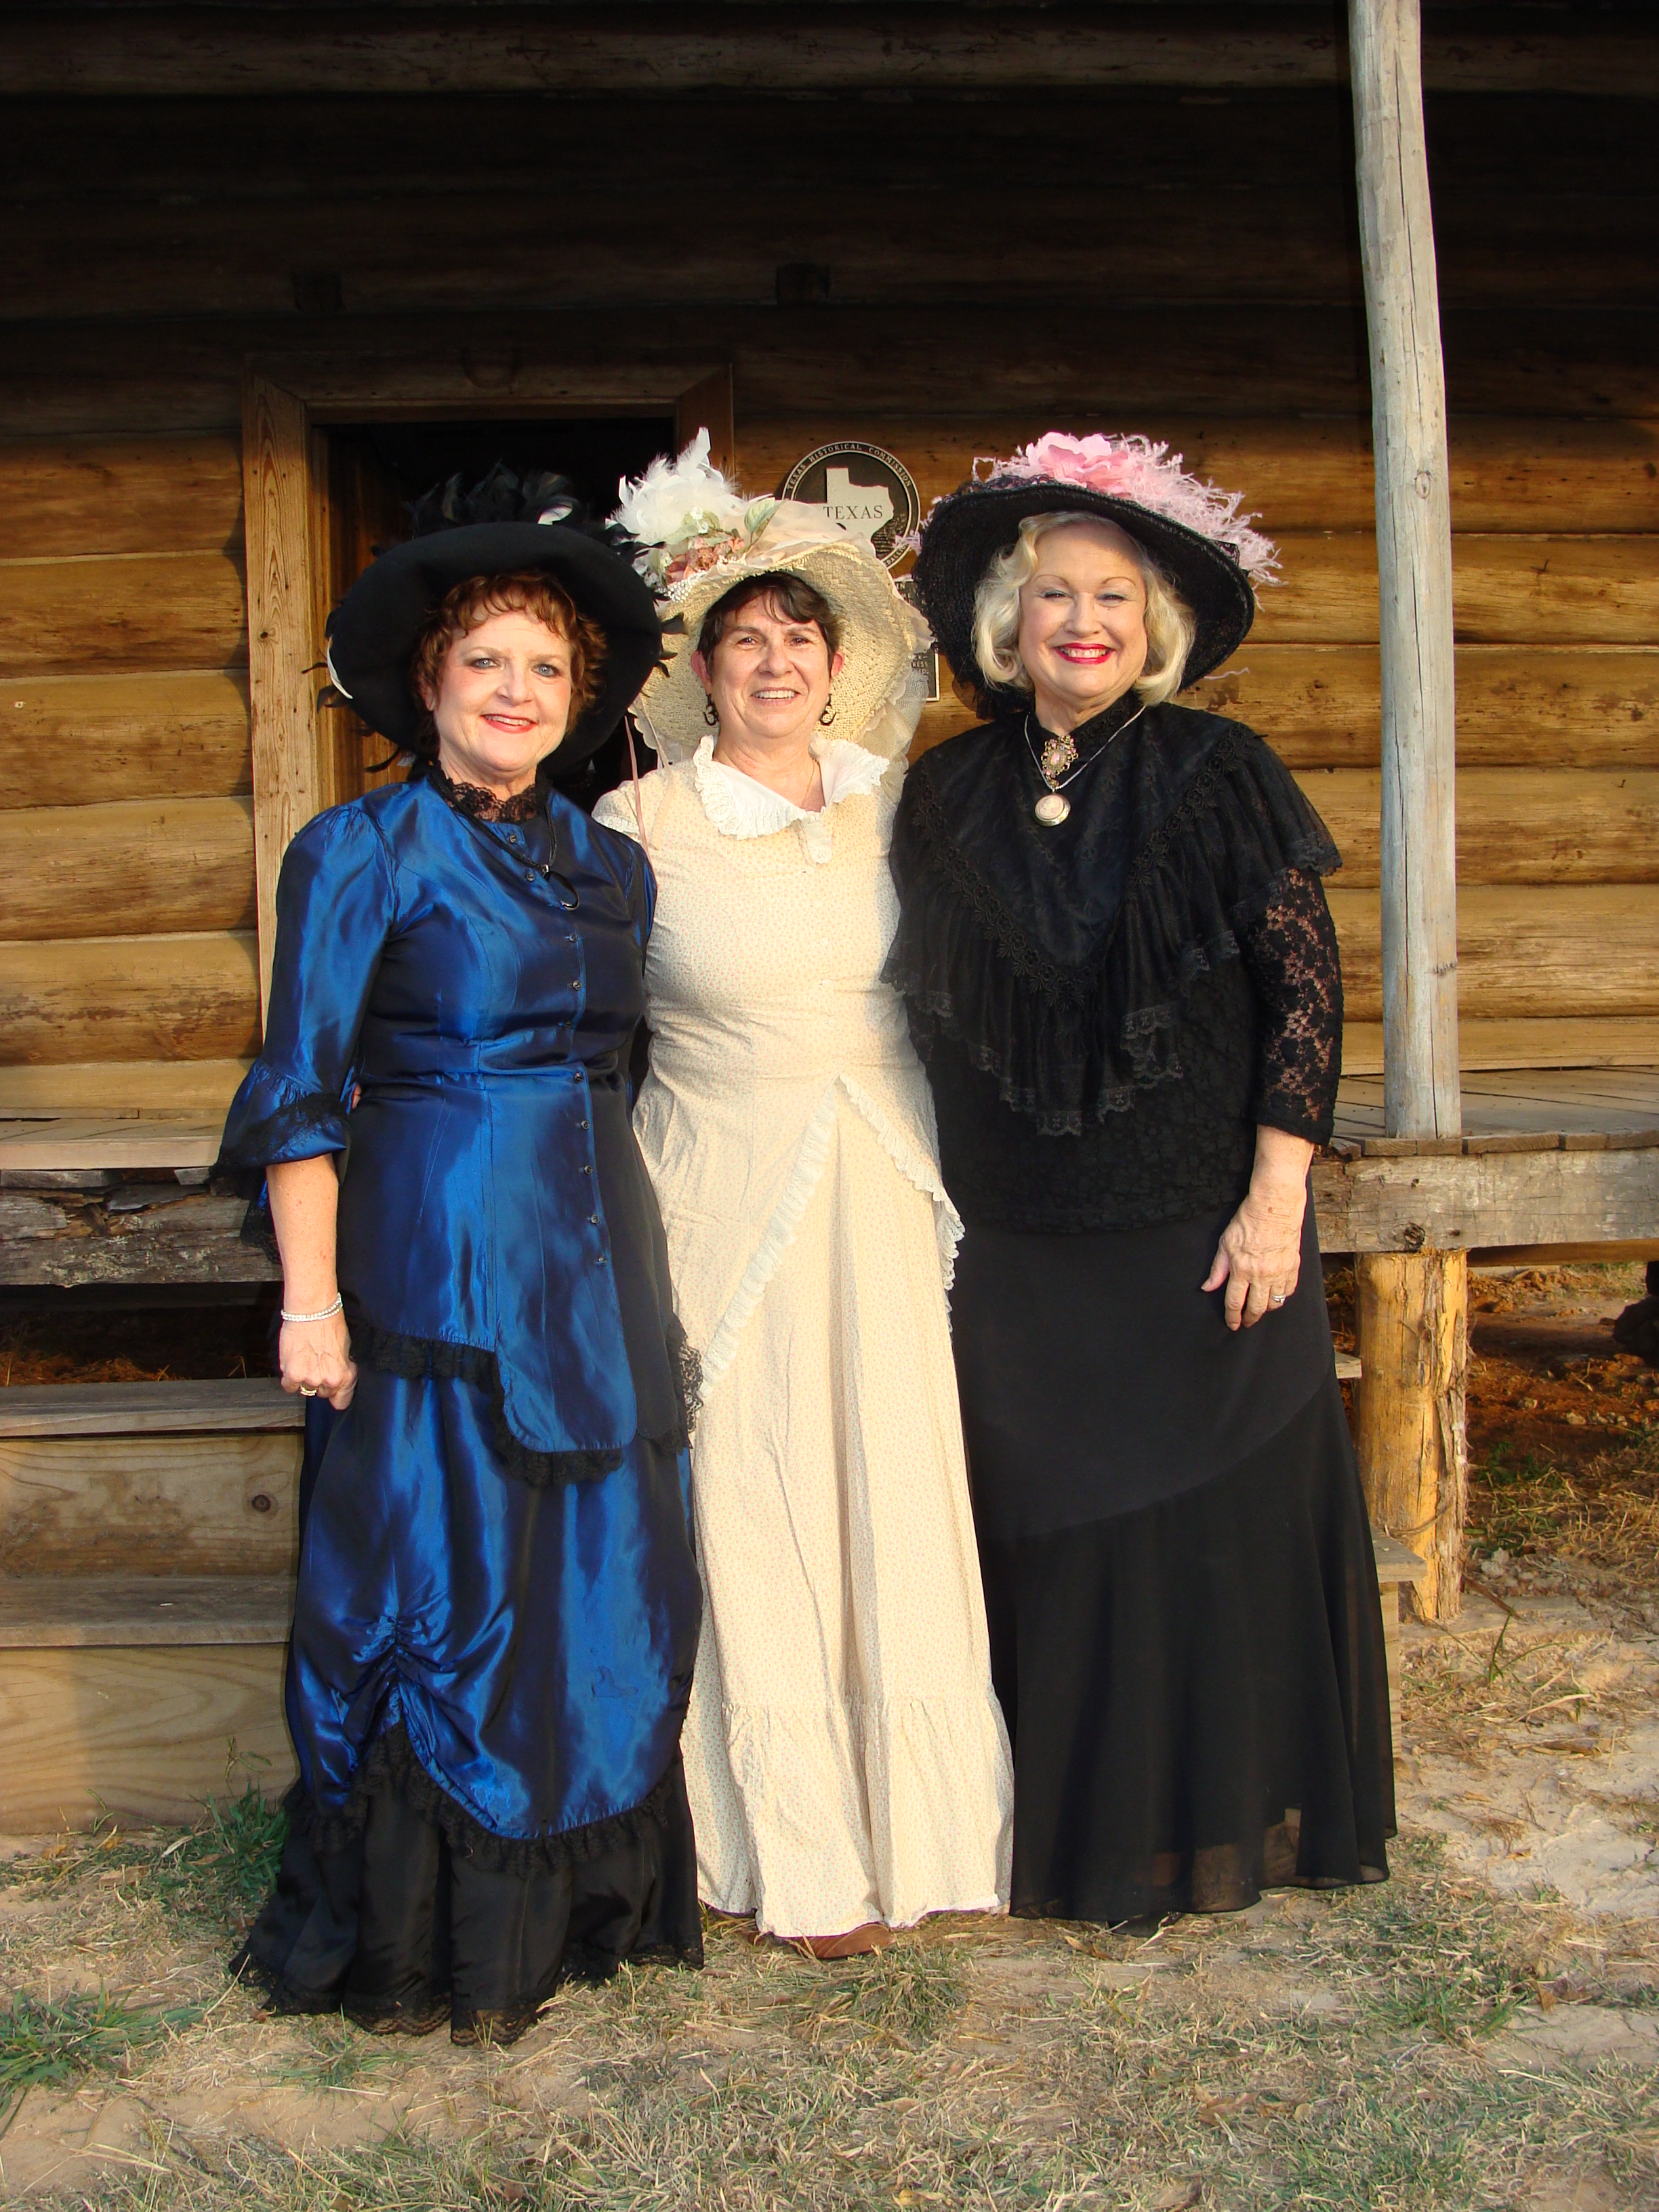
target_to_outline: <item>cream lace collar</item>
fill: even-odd
[[[823,817],[848,798],[867,795],[878,787],[890,763],[848,740],[815,739],[811,749],[820,767],[825,802],[820,813],[809,812],[741,771],[713,759],[714,737],[704,737],[691,763],[696,789],[711,823],[724,834],[744,838],[764,837],[799,823],[810,847],[829,842],[829,826]],[[822,840],[812,834],[815,828],[822,831]]]

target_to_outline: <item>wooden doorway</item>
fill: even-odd
[[[461,462],[499,437],[544,427],[549,453],[556,453],[561,424],[567,453],[585,455],[590,470],[629,444],[625,435],[595,436],[598,427],[637,423],[644,437],[670,424],[676,444],[707,428],[714,458],[728,470],[735,466],[730,368],[702,364],[612,374],[585,391],[562,378],[514,376],[509,391],[485,395],[463,365],[448,376],[425,364],[401,372],[382,367],[358,371],[291,362],[250,365],[244,377],[243,467],[249,625],[249,671],[261,1018],[267,1001],[274,945],[276,887],[283,855],[293,834],[320,810],[360,793],[374,758],[354,716],[318,709],[323,682],[324,625],[330,608],[377,544],[402,535],[401,501],[410,495],[389,456],[404,452],[412,470],[450,441]]]

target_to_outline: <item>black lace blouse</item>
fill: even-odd
[[[1031,809],[1045,787],[1035,762],[1046,732],[1016,720],[969,732],[926,755],[908,777],[894,834],[893,864],[903,910],[890,967],[933,1083],[945,1182],[965,1218],[994,1227],[1052,1232],[1151,1225],[1232,1206],[1248,1186],[1258,1122],[1321,1142],[1329,1135],[1340,1061],[1342,1005],[1338,948],[1319,877],[1340,864],[1328,832],[1274,754],[1241,724],[1164,705],[1125,726],[1121,714],[1074,733],[1085,769],[1066,782],[1073,815],[1058,830],[1037,824]]]

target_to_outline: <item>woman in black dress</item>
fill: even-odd
[[[1248,1905],[1266,1886],[1383,1880],[1394,1812],[1381,1610],[1364,1504],[1337,1383],[1307,1179],[1313,1148],[1329,1134],[1340,1061],[1342,998],[1335,939],[1319,878],[1340,863],[1326,830],[1270,749],[1243,725],[1170,703],[1242,641],[1273,553],[1224,497],[1143,441],[1052,435],[934,506],[915,571],[922,606],[951,665],[976,690],[988,720],[924,755],[907,781],[892,848],[903,914],[892,963],[935,1088],[944,1180],[965,1222],[952,1318],[998,1688],[1016,1748],[1014,1911],[1109,1921]]]

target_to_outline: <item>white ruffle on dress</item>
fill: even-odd
[[[659,895],[646,975],[652,1063],[634,1118],[665,1218],[679,1315],[703,1363],[703,1401],[694,1444],[695,1514],[707,1602],[684,1749],[704,1900],[782,1936],[832,1934],[875,1919],[902,1926],[937,1911],[996,1909],[1006,1904],[1012,1788],[1006,1732],[994,1694],[945,1298],[961,1226],[939,1177],[931,1098],[897,998],[880,979],[898,915],[887,858],[899,771],[858,745],[819,742],[825,807],[811,815],[714,758],[707,740],[695,757],[642,778],[637,793]],[[602,799],[596,818],[637,836],[633,787]]]

